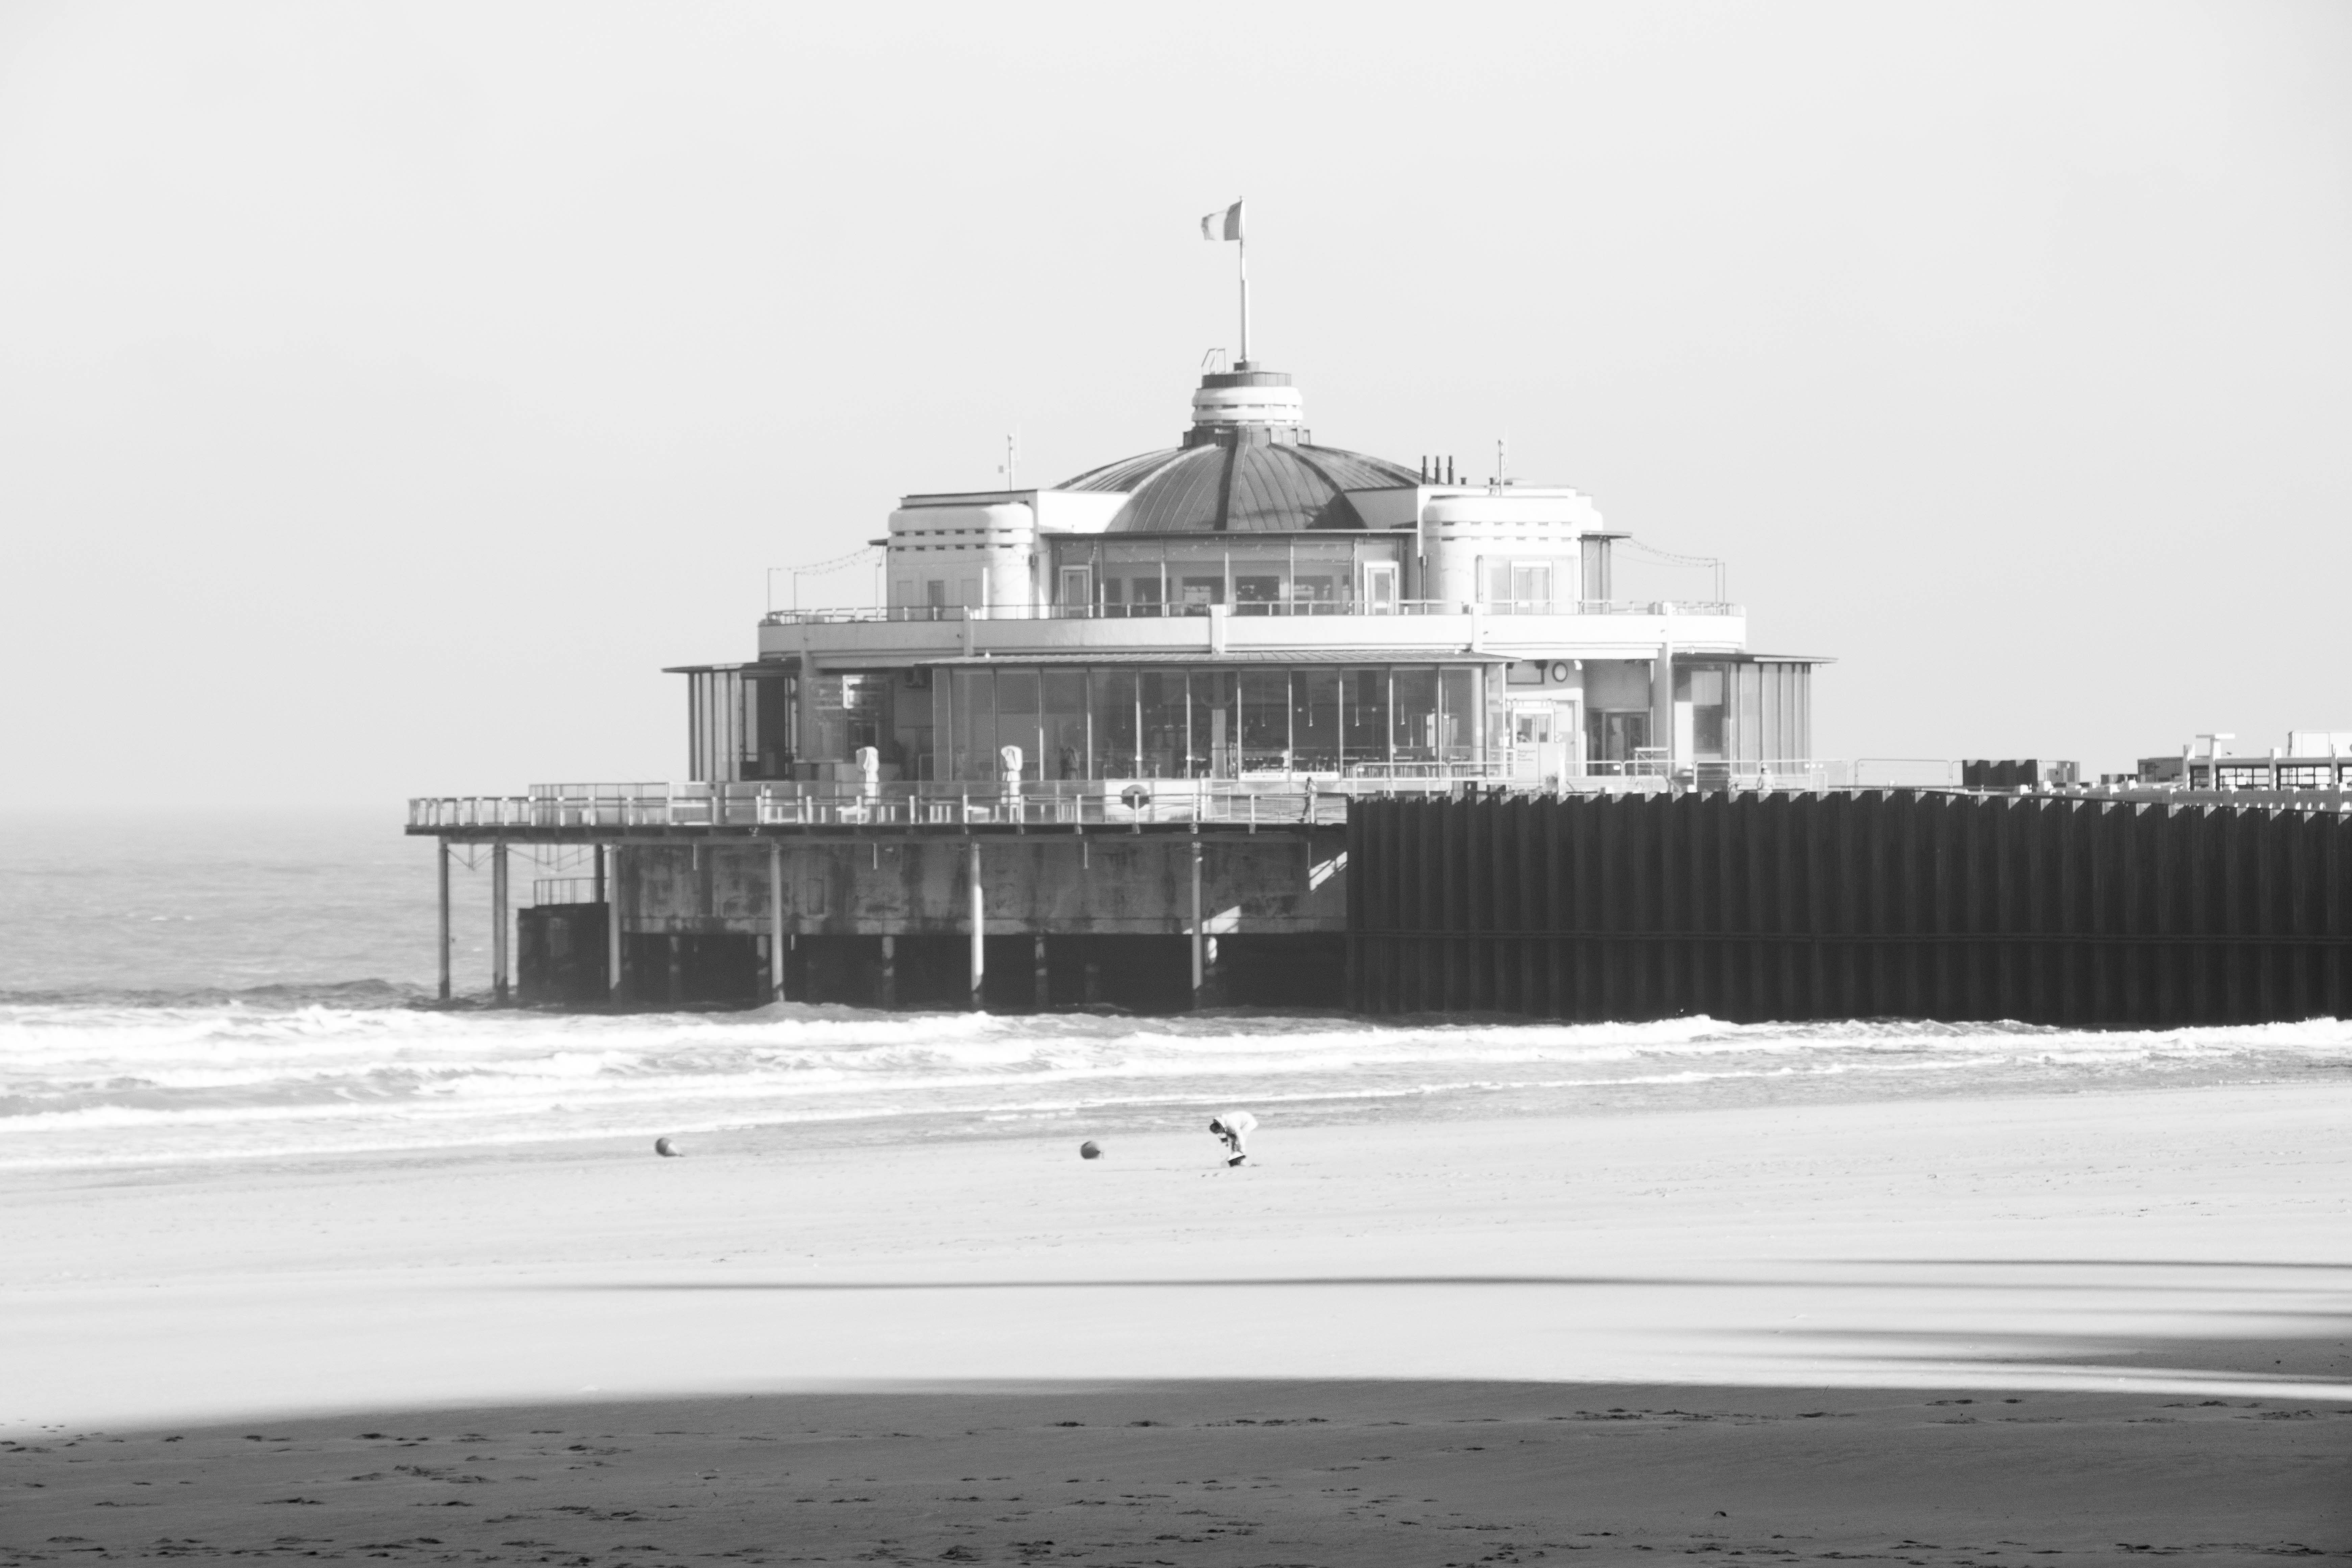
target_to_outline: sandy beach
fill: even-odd
[[[1117,1138],[1090,1163],[1066,1138],[821,1150],[761,1131],[698,1135],[665,1161],[644,1140],[432,1155],[7,1175],[0,1539],[6,1562],[240,1552],[521,1562],[835,1561],[1465,1563],[1673,1551],[1948,1563],[2148,1552],[2223,1563],[2352,1551],[2352,1086],[2315,1083],[1287,1130],[1269,1117],[1249,1167],[1225,1171],[1204,1129]]]

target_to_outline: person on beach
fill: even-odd
[[[1238,1167],[1246,1158],[1245,1137],[1255,1129],[1256,1120],[1251,1113],[1244,1111],[1229,1111],[1213,1118],[1209,1124],[1209,1129],[1225,1146],[1229,1152],[1226,1163],[1229,1167]]]

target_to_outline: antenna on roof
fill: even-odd
[[[1005,489],[1010,489],[1017,488],[1017,435],[1008,433],[1005,437],[1005,458],[999,470],[1005,478]]]
[[[1210,348],[1203,355],[1201,363],[1203,370],[1213,374],[1222,373],[1225,366],[1225,350],[1221,346]]]

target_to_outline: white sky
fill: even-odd
[[[2076,757],[2096,771],[2218,728],[2268,745],[2290,726],[2352,730],[2345,654],[2352,523],[2352,6],[2255,4],[1108,7],[17,3],[0,12],[0,804],[374,802],[558,779],[677,777],[684,766],[683,682],[660,665],[750,656],[768,566],[831,557],[877,535],[899,492],[988,486],[1016,424],[1031,483],[1174,441],[1203,350],[1233,343],[1230,248],[1199,241],[1199,214],[1247,195],[1259,357],[1298,376],[1317,439],[1410,461],[1434,450],[1482,477],[1503,433],[1517,476],[1589,490],[1612,522],[1664,549],[1727,556],[1759,649],[1836,655],[1816,687],[1817,752],[1835,757]],[[1626,574],[1620,587],[1697,596],[1706,582]],[[868,577],[811,588],[863,602]]]

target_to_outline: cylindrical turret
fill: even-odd
[[[1192,424],[1181,443],[1189,447],[1234,440],[1297,443],[1303,440],[1301,395],[1286,374],[1247,368],[1205,374],[1192,399]]]

